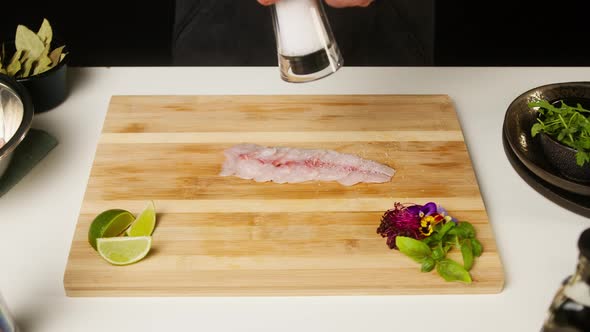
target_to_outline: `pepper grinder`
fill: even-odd
[[[578,242],[579,252],[578,263],[575,273],[567,278],[554,297],[549,309],[549,313],[547,318],[543,325],[542,332],[586,332],[590,331],[590,229],[586,229],[581,235]]]
[[[326,16],[322,0],[281,0],[272,6],[271,10],[277,46],[278,60],[281,77],[284,81],[295,83],[308,82],[320,79],[338,71],[343,66],[343,59]]]

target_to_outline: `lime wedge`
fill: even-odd
[[[97,249],[96,240],[98,238],[114,237],[124,232],[133,222],[135,218],[129,211],[120,209],[111,209],[103,212],[96,216],[90,226],[88,234],[88,241],[94,249]]]
[[[156,223],[156,215],[154,201],[150,201],[146,208],[142,212],[126,231],[127,235],[132,237],[141,236],[151,236],[154,230]]]
[[[97,240],[97,249],[99,253],[105,260],[114,265],[128,265],[137,262],[145,257],[148,253],[150,251],[152,239],[150,236],[142,236],[140,237],[121,237],[99,238]]]

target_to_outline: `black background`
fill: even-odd
[[[549,4],[539,1],[462,1],[442,0],[436,2],[435,19],[434,65],[441,66],[583,66],[590,65],[590,5],[583,1],[553,1]],[[45,16],[49,19],[57,35],[65,41],[71,53],[70,66],[122,66],[171,65],[171,45],[174,16],[174,0],[160,1],[103,0],[99,2],[36,2],[15,1],[3,5],[3,17],[0,21],[0,40],[13,39],[17,24],[24,24],[36,30]]]
[[[14,1],[3,5],[2,12],[12,14],[0,20],[0,40],[14,39],[17,24],[23,24],[36,32],[44,17],[50,21],[55,35],[64,40],[70,52],[68,65],[79,66],[125,66],[166,65],[170,63],[172,29],[174,16],[174,1],[150,0],[146,1],[126,0],[102,0],[98,1],[34,1]]]
[[[436,21],[435,62],[440,65],[454,65],[469,66],[474,65],[497,66],[585,66],[590,64],[590,6],[587,1],[562,0],[549,2],[543,1],[460,1],[445,0],[436,2]]]

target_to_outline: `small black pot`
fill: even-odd
[[[68,56],[67,56],[54,67],[47,71],[40,74],[23,78],[16,78],[16,80],[26,88],[30,95],[34,105],[35,113],[40,113],[48,111],[54,108],[63,102],[67,98],[69,91],[67,84],[67,66]],[[7,52],[14,52],[15,49],[14,42],[9,42],[5,44]],[[67,53],[67,46],[63,51]],[[58,46],[64,45],[60,43]]]
[[[560,171],[562,175],[572,180],[585,183],[590,181],[590,163],[586,163],[582,166],[579,166],[576,162],[576,150],[561,143],[545,133],[540,133],[540,141],[545,155],[550,164]]]

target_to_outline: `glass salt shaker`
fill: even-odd
[[[282,79],[288,82],[309,82],[325,77],[339,70],[343,64],[343,59],[326,16],[322,0],[281,0],[271,7],[276,40],[280,73]]]
[[[18,330],[5,302],[0,293],[0,332],[17,332]]]
[[[549,308],[549,314],[543,325],[542,332],[586,332],[590,331],[590,228],[582,233],[578,242],[579,252],[578,264],[575,273],[566,279],[555,296]]]

